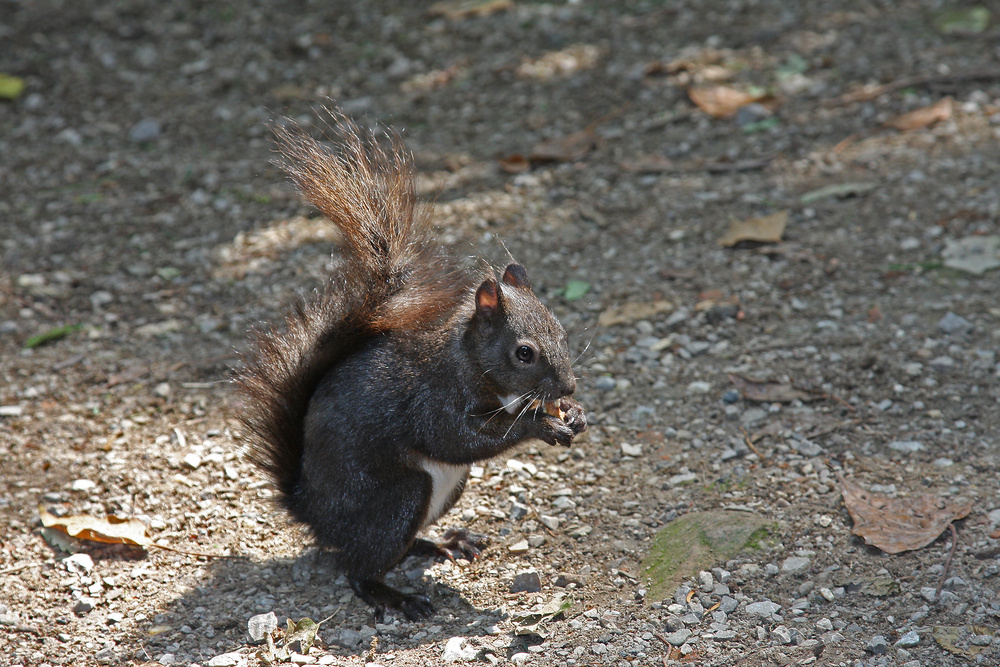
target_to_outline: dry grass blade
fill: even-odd
[[[794,388],[790,383],[770,382],[755,380],[734,374],[727,374],[730,380],[745,399],[760,402],[791,402],[797,400],[805,402],[819,399],[823,396]]]

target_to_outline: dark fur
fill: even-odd
[[[323,287],[287,317],[282,328],[257,330],[237,380],[244,399],[242,418],[248,433],[248,456],[271,476],[291,516],[308,525],[320,543],[334,549],[357,594],[378,608],[395,606],[414,619],[431,613],[425,597],[403,595],[380,583],[384,573],[404,556],[427,517],[433,479],[420,465],[424,459],[447,464],[467,464],[494,456],[532,437],[565,445],[586,426],[585,416],[576,402],[562,398],[572,415],[564,421],[527,406],[528,398],[554,400],[572,393],[575,387],[563,328],[533,294],[524,268],[511,264],[501,280],[462,269],[432,239],[427,217],[416,209],[412,161],[396,138],[388,150],[339,115],[340,152],[335,153],[298,130],[277,132],[284,166],[300,191],[344,233],[343,255]],[[523,410],[511,415],[500,404],[497,396],[524,395]],[[531,365],[518,360],[517,350],[529,345],[537,353]]]

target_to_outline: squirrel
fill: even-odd
[[[462,494],[472,464],[501,454],[531,439],[567,446],[588,425],[583,407],[571,397],[576,387],[565,330],[533,292],[525,268],[512,262],[498,279],[490,267],[470,268],[448,255],[434,235],[427,211],[416,203],[413,160],[396,132],[381,141],[336,110],[326,109],[335,122],[336,148],[312,138],[299,126],[275,127],[278,162],[304,197],[339,229],[343,238],[341,256],[322,285],[309,298],[299,299],[281,325],[256,327],[235,379],[241,400],[240,419],[245,428],[247,456],[269,476],[285,509],[333,554],[356,596],[372,607],[378,620],[388,608],[418,621],[434,614],[428,597],[396,591],[382,581],[386,572],[410,553],[478,558],[483,543],[465,530],[448,530],[439,545],[415,536],[448,511]]]

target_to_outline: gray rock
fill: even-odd
[[[781,644],[788,644],[792,643],[792,633],[785,625],[779,625],[771,630],[772,636]]]
[[[906,453],[914,453],[924,449],[925,447],[922,442],[911,440],[901,440],[899,441],[894,441],[889,443],[889,448],[898,451]]]
[[[207,667],[234,667],[240,663],[241,655],[237,652],[230,652],[215,656],[206,663]]]
[[[97,602],[94,598],[86,597],[82,597],[74,606],[72,610],[74,613],[81,614],[88,613],[94,609],[97,603]]]
[[[954,359],[946,355],[933,358],[929,363],[930,367],[936,371],[941,372],[949,371],[955,367],[956,363]]]
[[[82,553],[77,553],[65,558],[62,562],[68,571],[78,574],[85,574],[90,572],[94,565],[92,558],[88,554]]]
[[[949,335],[969,333],[974,329],[974,324],[968,320],[950,311],[938,322],[938,328],[944,333]]]
[[[803,557],[795,556],[786,559],[781,566],[781,572],[784,574],[798,574],[807,571],[811,565],[811,559]]]
[[[702,592],[709,593],[714,589],[714,578],[711,572],[705,571],[703,570],[698,572],[698,580],[700,589]]]
[[[916,630],[910,630],[902,635],[895,644],[896,646],[909,647],[917,645],[920,640],[920,636]]]
[[[255,615],[250,618],[247,623],[247,635],[252,643],[259,643],[264,641],[267,635],[277,629],[278,625],[278,620],[274,612],[267,612],[269,613]]]
[[[715,633],[714,634],[713,639],[717,641],[725,641],[734,639],[736,636],[736,631],[729,629],[727,630],[721,630]]]
[[[596,379],[595,386],[599,391],[611,391],[616,388],[617,384],[613,377],[605,376],[601,376]]]
[[[360,632],[351,628],[342,628],[335,641],[339,645],[345,648],[351,649],[361,645],[364,639]]]
[[[156,119],[146,118],[135,124],[130,130],[128,136],[130,140],[135,143],[142,143],[152,141],[160,136],[162,129],[160,123]]]
[[[781,610],[781,606],[769,600],[763,600],[763,601],[752,603],[746,606],[745,611],[748,615],[767,617]]]
[[[745,425],[749,425],[764,420],[767,416],[766,410],[759,408],[752,408],[745,411],[740,417],[740,422]]]
[[[532,593],[541,592],[540,578],[538,572],[534,571],[518,573],[514,578],[511,584],[510,591],[512,593],[527,592]]]
[[[824,452],[824,449],[819,445],[809,440],[804,439],[802,440],[792,440],[790,444],[794,450],[803,456],[810,457],[818,456]]]
[[[734,598],[730,596],[724,596],[721,600],[719,610],[727,614],[731,613],[737,609],[739,602]]]
[[[888,644],[884,636],[880,635],[877,635],[871,638],[865,648],[865,650],[876,655],[882,655],[886,653],[888,649]]]
[[[475,660],[478,652],[476,648],[468,643],[467,637],[453,637],[448,639],[441,659],[444,663],[467,662]]]
[[[673,614],[668,614],[664,620],[665,627],[668,631],[673,632],[683,628],[684,627],[684,623],[680,616]]]
[[[511,521],[519,521],[527,515],[529,511],[528,507],[520,503],[515,502],[511,504],[511,508],[509,516]]]
[[[642,445],[640,444],[633,445],[626,443],[621,443],[620,447],[622,455],[625,456],[638,457],[642,455]]]
[[[665,640],[673,646],[682,646],[692,634],[692,631],[685,628],[682,628],[665,636]]]

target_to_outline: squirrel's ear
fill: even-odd
[[[531,290],[531,285],[526,271],[522,265],[516,264],[509,264],[503,274],[502,281],[504,284],[523,289]]]
[[[489,319],[499,308],[499,294],[497,282],[491,278],[484,281],[477,290],[476,297],[477,314],[481,315]]]

